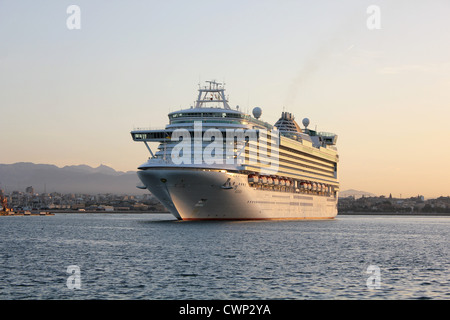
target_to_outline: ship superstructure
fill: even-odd
[[[297,123],[291,113],[283,112],[274,126],[260,119],[262,112],[260,108],[254,108],[251,116],[243,112],[237,107],[231,108],[226,98],[224,86],[214,81],[208,81],[206,86],[200,87],[195,105],[189,108],[169,113],[169,124],[161,130],[137,129],[131,132],[133,140],[143,142],[150,153],[148,161],[139,167],[138,175],[143,184],[142,188],[148,189],[179,220],[212,219],[318,219],[334,218],[337,213],[337,195],[339,190],[338,173],[338,156],[336,146],[337,135],[308,129],[309,119],[303,119],[304,130]],[[155,152],[150,146],[151,142],[160,143]]]

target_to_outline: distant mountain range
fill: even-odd
[[[377,195],[373,194],[368,192],[355,190],[354,189],[351,189],[340,192],[339,193],[339,197],[345,198],[344,197],[354,196],[355,198],[368,197],[377,197]]]
[[[98,194],[103,193],[126,194],[139,194],[148,193],[148,191],[135,188],[139,181],[136,172],[132,171],[124,172],[114,170],[114,169],[104,165],[94,168],[87,165],[80,165],[66,166],[61,168],[50,164],[36,164],[28,162],[20,162],[12,164],[0,164],[0,188],[7,192],[16,191],[20,191],[24,192],[27,187],[32,186],[37,193],[48,192]]]
[[[135,187],[140,182],[135,171],[121,172],[105,165],[94,168],[84,164],[80,165],[65,166],[61,168],[50,164],[36,164],[28,162],[20,162],[12,164],[0,164],[0,188],[7,192],[16,191],[20,191],[24,192],[27,187],[32,186],[37,193],[48,192],[98,194],[104,193],[125,194],[144,194],[149,192]],[[339,197],[343,197],[354,196],[355,198],[377,196],[372,193],[350,189],[339,193]]]

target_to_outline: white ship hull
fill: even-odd
[[[248,183],[248,175],[244,174],[226,172],[225,170],[205,170],[153,168],[139,171],[138,176],[150,192],[157,197],[170,212],[179,220],[255,220],[288,219],[333,219],[337,214],[337,195],[331,195],[258,189]]]
[[[139,167],[138,175],[144,185],[138,188],[146,188],[179,220],[253,220],[276,219],[333,219],[337,214],[337,200],[339,189],[338,172],[337,135],[308,129],[309,119],[303,118],[304,130],[295,122],[292,113],[283,112],[274,126],[261,120],[262,109],[257,107],[252,110],[253,117],[240,111],[238,106],[233,110],[229,105],[222,84],[207,80],[207,85],[199,88],[195,106],[168,113],[169,123],[164,129],[136,129],[131,132],[132,140],[144,143],[151,157]],[[156,152],[152,152],[149,142],[159,142]]]

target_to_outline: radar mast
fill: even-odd
[[[204,108],[206,104],[217,103],[222,104],[224,109],[231,109],[225,96],[223,84],[219,83],[214,80],[205,82],[210,84],[199,88],[199,92],[195,107],[196,108]]]

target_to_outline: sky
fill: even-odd
[[[0,132],[1,136],[0,163],[30,162],[54,164],[58,166],[85,164],[95,167],[104,164],[121,171],[136,170],[150,155],[143,144],[132,141],[130,131],[138,127],[163,128],[168,122],[167,113],[191,106],[196,98],[199,82],[213,79],[225,83],[230,105],[249,112],[258,105],[262,110],[262,120],[274,124],[283,110],[292,112],[299,123],[306,117],[310,119],[310,128],[338,134],[340,190],[353,189],[397,197],[424,195],[427,199],[450,194],[450,0],[425,1],[305,0],[226,0],[174,0],[142,1],[134,0],[46,1],[0,0]],[[79,7],[79,15],[68,9],[72,4]]]

